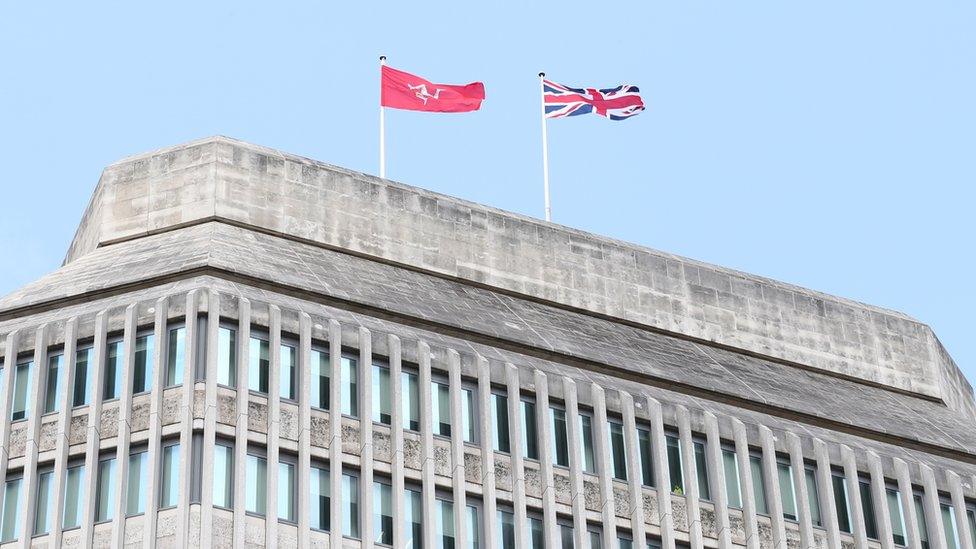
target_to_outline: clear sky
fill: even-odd
[[[593,116],[550,121],[549,129],[555,222],[909,313],[931,325],[970,379],[976,379],[975,281],[976,250],[976,2],[875,0],[649,2],[623,0],[611,3],[539,2],[121,2],[3,2],[0,14],[0,295],[58,268],[102,167],[124,156],[218,133],[363,171],[377,172],[378,55],[386,54],[393,66],[445,83],[486,82],[487,99],[480,112],[455,116],[393,111],[387,115],[388,174],[392,179],[542,218],[538,71],[569,85],[604,87],[625,83],[639,84],[649,110],[627,121],[613,122]]]

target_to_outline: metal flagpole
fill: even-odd
[[[386,56],[381,55],[379,59],[381,68],[381,97],[379,111],[379,122],[380,126],[379,133],[379,175],[382,179],[386,177],[385,148],[385,110],[382,104],[382,68],[386,63]]]
[[[543,169],[544,173],[544,193],[545,215],[546,221],[551,221],[551,209],[549,179],[548,146],[547,139],[547,126],[545,108],[544,83],[545,72],[539,72],[540,84],[541,113],[542,135]]]

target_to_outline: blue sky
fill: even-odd
[[[554,221],[571,226],[905,312],[931,325],[970,379],[976,379],[976,291],[973,284],[976,189],[976,3],[970,1],[822,0],[815,2],[752,1],[647,2],[559,3],[558,11],[538,2],[439,3],[237,2],[7,2],[0,9],[0,295],[57,268],[103,166],[127,155],[219,133],[367,172],[377,172],[378,55],[386,53],[392,66],[447,83],[485,82],[488,95],[481,112],[461,115],[388,112],[388,175],[394,179],[529,215],[542,216],[538,71],[566,84],[603,87],[629,82],[640,86],[649,110],[625,122],[611,122],[594,116],[552,121],[549,127]]]

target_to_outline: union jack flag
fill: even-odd
[[[639,94],[639,87],[631,85],[623,85],[613,88],[605,89],[585,88],[573,88],[552,82],[544,79],[544,94],[545,118],[556,118],[579,115],[594,112],[611,120],[622,120],[635,115],[644,110],[644,105]]]

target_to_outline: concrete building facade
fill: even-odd
[[[0,486],[0,547],[272,547],[575,548],[976,549],[976,405],[971,387],[929,327],[906,315],[555,225],[218,136],[126,159],[105,168],[61,268],[0,300]]]

